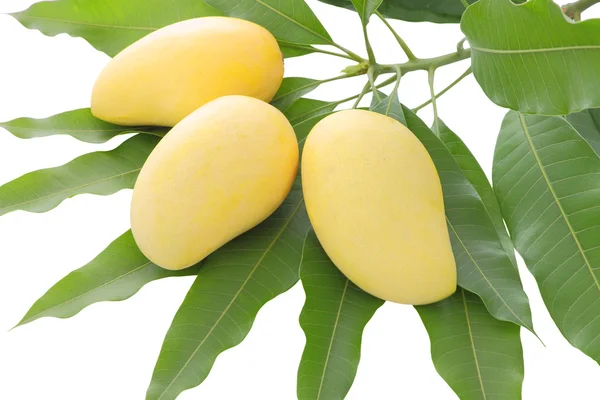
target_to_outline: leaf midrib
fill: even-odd
[[[226,314],[247,284],[266,256],[277,242],[303,204],[304,200],[302,199],[298,204],[289,218],[264,252],[251,271],[234,296],[205,336],[176,375],[158,398],[157,400],[161,400],[165,394],[167,394],[169,390],[186,368],[206,341],[211,337],[212,333]]]
[[[587,45],[585,46],[568,46],[552,48],[526,49],[493,49],[475,46],[471,46],[471,50],[478,51],[485,53],[496,54],[506,54],[510,55],[515,54],[541,53],[554,52],[566,51],[575,50],[600,50],[600,45]]]
[[[119,29],[137,31],[154,31],[161,28],[159,27],[149,27],[129,26],[109,24],[105,24],[93,23],[82,21],[76,21],[64,19],[54,18],[35,16],[26,15],[22,15],[21,18],[24,18],[38,20],[45,20],[49,21],[67,23],[77,25],[89,26],[101,28],[114,29]]]
[[[318,391],[316,400],[320,400],[325,377],[331,352],[333,345],[343,306],[345,299],[346,294],[349,283],[349,279],[347,279],[343,290],[334,325],[329,345],[327,351],[326,359],[325,360]]]
[[[566,214],[550,180],[533,143],[529,129],[529,128],[522,113],[518,113],[523,131],[539,169],[553,198],[555,203],[558,207],[561,214],[576,244],[580,254],[581,254],[588,269],[593,278],[596,287],[600,292],[600,284],[586,255],[574,229],[573,228]]]
[[[479,362],[475,345],[474,338],[471,325],[470,320],[466,298],[464,289],[461,289],[461,293],[464,307],[465,311],[465,315],[468,329],[471,346],[473,352],[474,360],[478,378],[480,384],[482,396],[483,396],[483,400],[486,400],[486,395],[482,377]]]
[[[460,237],[452,224],[446,216],[446,218],[449,226],[452,230],[458,241],[463,248],[465,252],[473,263],[489,286],[494,292],[506,307],[515,317],[522,325],[528,329],[533,332],[533,328],[530,328],[529,325],[524,323],[521,319],[504,299],[499,293],[489,280],[482,269],[475,260],[466,246]]]

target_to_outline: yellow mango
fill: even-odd
[[[191,114],[174,127],[156,147],[143,167],[134,188],[131,210],[131,224],[134,237],[141,250],[151,261],[166,269],[177,270],[192,266],[229,241],[263,221],[279,207],[289,192],[297,173],[299,153],[297,141],[292,126],[280,111],[263,101],[243,96],[226,96],[208,103]]]
[[[139,40],[118,54],[102,71],[93,88],[91,109],[94,116],[106,121],[122,125],[146,125],[173,126],[199,107],[214,99],[228,95],[243,95],[257,98],[269,102],[281,85],[284,71],[282,54],[275,38],[264,28],[249,21],[225,17],[203,17],[179,22],[160,29]]]
[[[302,184],[307,210],[315,232],[324,249],[337,267],[355,284],[372,295],[390,301],[406,304],[428,304],[444,299],[456,291],[456,268],[446,224],[441,184],[435,167],[427,151],[410,130],[392,118],[369,111],[347,110],[328,116],[316,125],[307,138],[302,157]]]

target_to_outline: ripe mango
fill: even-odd
[[[143,167],[134,188],[131,210],[131,224],[134,237],[142,252],[154,263],[166,269],[177,270],[192,266],[232,239],[263,221],[279,207],[291,189],[298,168],[299,150],[293,128],[281,112],[263,101],[243,96],[226,96],[208,103],[191,114],[174,127],[156,147]]]
[[[446,224],[441,184],[434,165],[425,148],[409,129],[390,117],[364,110],[347,110],[328,116],[316,125],[307,138],[302,157],[302,184],[307,210],[315,232],[324,249],[337,267],[355,284],[372,295],[393,302],[418,305],[436,302],[449,296],[456,291],[456,268]]]
[[[116,56],[102,71],[93,88],[91,109],[94,116],[106,121],[122,125],[146,125],[173,126],[199,107],[216,98],[228,95],[242,95],[254,97],[269,102],[281,85],[284,71],[282,54],[275,38],[265,28],[248,21],[225,17],[203,17],[184,21],[159,29],[131,45]]]

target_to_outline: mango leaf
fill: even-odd
[[[499,203],[492,187],[485,173],[474,156],[465,144],[443,121],[439,120],[440,138],[461,169],[464,175],[474,187],[481,199],[486,211],[494,225],[502,246],[511,260],[514,268],[517,269],[517,264],[514,246],[509,236],[505,227]]]
[[[43,119],[21,118],[6,122],[0,122],[0,127],[4,128],[17,137],[24,139],[38,138],[56,135],[69,135],[81,141],[91,143],[103,143],[119,135],[133,133],[143,133],[163,137],[168,130],[167,128],[151,127],[125,127],[109,123],[94,117],[88,107],[84,109],[72,110]]]
[[[360,359],[362,333],[364,328],[378,308],[385,302],[364,292],[349,281],[335,266],[322,248],[314,232],[310,231],[305,241],[300,275],[306,295],[306,301],[300,317],[300,324],[306,335],[306,344],[299,367],[297,393],[299,400],[311,400],[344,399],[354,380]]]
[[[338,104],[337,102],[328,102],[311,99],[301,98],[291,105],[284,113],[294,128],[298,140],[301,148],[311,129],[321,120],[332,113]]]
[[[515,323],[533,331],[532,319],[527,296],[523,290],[518,272],[513,266],[511,260],[502,246],[500,239],[492,221],[479,195],[441,140],[409,109],[403,106],[403,112],[407,126],[424,145],[436,166],[442,186],[446,211],[446,217],[458,272],[458,285],[480,296],[491,314],[498,319]]]
[[[131,231],[127,231],[113,242],[102,252],[88,264],[72,272],[49,289],[29,310],[17,326],[23,325],[43,317],[70,318],[91,304],[103,301],[119,301],[124,300],[132,296],[140,290],[142,286],[152,281],[168,277],[196,275],[199,269],[200,265],[180,271],[170,271],[159,267],[148,260],[141,252],[135,243]]]
[[[354,7],[358,13],[364,25],[368,24],[369,20],[371,16],[378,8],[382,4],[383,0],[351,0]]]
[[[386,0],[381,3],[378,10],[381,14],[389,18],[397,19],[414,22],[420,22],[424,21],[440,23],[459,23],[465,8],[460,0]],[[319,0],[326,3],[350,9],[354,9],[352,0]],[[477,0],[468,0],[469,3],[473,3]]]
[[[196,279],[175,317],[166,337],[158,359],[147,395],[148,400],[173,400],[183,391],[198,385],[206,378],[217,356],[222,352],[240,343],[248,333],[259,309],[267,302],[292,287],[298,280],[303,242],[310,225],[305,211],[299,178],[290,194],[278,211],[257,227],[233,240],[207,258]]]
[[[381,99],[379,102],[374,96],[370,106],[370,110],[393,118],[397,120],[402,124],[406,126],[407,122],[403,111],[402,105],[396,92],[393,93],[388,96],[382,92],[379,92]]]
[[[519,327],[511,323],[495,319],[488,311],[479,297],[463,289],[459,288],[455,294],[440,302],[430,305],[416,307],[431,339],[431,353],[434,364],[438,372],[454,391],[461,400],[483,400],[520,399],[524,374],[523,354],[519,331]]]
[[[515,5],[509,0],[481,0],[467,9],[462,20],[461,27],[468,39],[472,50],[472,64],[474,75],[488,97],[500,106],[527,113],[553,115],[564,115],[600,105],[600,77],[597,73],[597,66],[600,62],[600,20],[592,19],[576,23],[567,20],[559,6],[550,0],[531,0],[522,5]]]
[[[503,214],[515,246],[537,281],[543,298],[552,317],[567,340],[595,360],[600,363],[600,182],[600,159],[591,147],[563,117],[529,116],[509,111],[502,125],[494,157],[493,181]]]
[[[313,79],[301,77],[290,77],[284,79],[278,91],[270,103],[284,113],[294,102],[295,102],[318,87],[321,82]]]
[[[249,20],[265,27],[281,42],[304,45],[319,44],[323,45],[334,44],[331,38],[321,23],[304,0],[283,1],[277,0],[206,0],[206,3],[212,6],[228,16]]]
[[[597,154],[600,154],[600,109],[588,109],[577,113],[568,115],[567,120],[589,144],[590,144]]]
[[[131,44],[155,30],[170,24],[184,20],[198,17],[220,15],[218,11],[206,4],[201,0],[171,0],[167,3],[161,0],[57,0],[35,3],[27,10],[11,14],[15,18],[27,28],[40,30],[44,34],[52,36],[62,33],[75,37],[82,37],[98,50],[113,56]]]
[[[22,176],[0,187],[0,216],[16,210],[22,210],[39,213],[48,211],[56,207],[64,200],[79,194],[87,193],[101,195],[109,195],[123,189],[132,188],[142,167],[150,153],[159,141],[158,137],[147,135],[136,135],[125,142],[115,149],[110,151],[89,153],[77,158],[63,166],[35,171]]]

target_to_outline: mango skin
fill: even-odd
[[[433,303],[449,296],[456,291],[456,268],[446,223],[441,185],[434,165],[425,148],[409,129],[390,117],[364,110],[347,110],[328,116],[316,125],[307,138],[302,157],[302,184],[307,210],[315,232],[324,249],[337,267],[355,284],[372,295],[393,302],[416,305]]]
[[[263,221],[279,207],[289,192],[297,173],[299,156],[298,145],[293,128],[281,112],[268,104],[256,99],[242,96],[226,96],[206,104],[176,125],[157,146],[144,165],[134,188],[131,210],[131,224],[134,237],[142,252],[154,263],[166,269],[177,270],[192,266],[229,241]]]
[[[282,82],[284,70],[282,54],[275,38],[264,28],[249,21],[225,17],[203,17],[179,22],[160,29],[139,40],[118,54],[103,70],[96,81],[92,94],[91,109],[94,116],[109,122],[122,125],[146,125],[173,126],[199,107],[216,98],[228,95],[242,95],[254,97],[269,102],[276,93]]]

